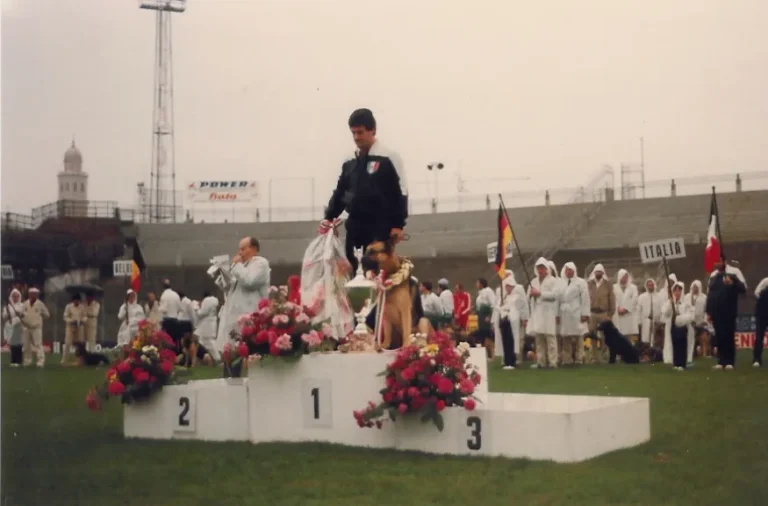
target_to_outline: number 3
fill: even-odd
[[[467,418],[467,426],[473,429],[471,433],[472,439],[467,439],[467,445],[468,449],[473,450],[480,450],[482,446],[482,437],[481,433],[482,429],[482,422],[480,418],[476,416],[472,416]]]
[[[178,422],[179,426],[189,426],[190,422],[187,417],[190,407],[190,399],[187,397],[179,397],[179,405],[183,408],[178,418]]]

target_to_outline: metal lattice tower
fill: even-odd
[[[186,8],[186,0],[141,0],[140,8],[155,11],[156,25],[153,125],[152,132],[152,152],[149,197],[149,222],[176,222],[177,215],[175,169],[174,111],[173,104],[172,14],[183,13]]]

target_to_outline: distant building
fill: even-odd
[[[86,216],[88,205],[88,174],[82,171],[83,161],[82,154],[75,144],[73,139],[71,147],[64,153],[64,170],[58,173],[58,202],[65,202],[67,216]]]

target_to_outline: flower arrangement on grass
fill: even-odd
[[[261,300],[256,311],[250,314],[242,315],[238,320],[240,331],[239,341],[247,345],[249,356],[256,355],[263,357],[299,357],[308,352],[334,350],[336,343],[332,336],[331,327],[325,323],[317,324],[312,323],[313,314],[310,310],[287,300],[287,290],[272,286],[269,291],[269,296]]]
[[[93,387],[86,397],[86,404],[92,410],[96,411],[101,409],[102,402],[106,402],[111,397],[120,397],[123,403],[130,404],[148,399],[166,385],[175,382],[174,366],[177,357],[174,342],[168,334],[158,330],[146,319],[139,323],[138,332],[129,344],[124,347],[124,358],[115,361],[107,372],[104,383]]]
[[[482,379],[475,367],[469,364],[470,348],[465,342],[455,346],[449,337],[442,333],[436,332],[428,339],[424,336],[417,335],[414,343],[398,350],[395,358],[380,375],[385,377],[385,386],[380,392],[383,400],[378,404],[370,402],[364,410],[352,412],[360,427],[381,427],[387,417],[393,421],[400,415],[415,413],[421,413],[421,421],[425,423],[431,421],[442,431],[444,424],[441,412],[447,407],[458,406],[473,411],[476,406],[476,400],[472,395]]]

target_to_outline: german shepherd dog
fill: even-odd
[[[74,344],[76,357],[80,366],[100,366],[101,364],[108,365],[110,362],[106,355],[99,353],[94,353],[88,352],[84,343],[78,342]]]
[[[422,319],[423,315],[414,314],[415,305],[417,313],[421,307],[417,284],[411,277],[411,270],[412,266],[408,260],[399,256],[394,250],[394,241],[391,239],[386,241],[376,241],[367,246],[366,255],[377,264],[379,270],[385,281],[391,281],[391,285],[386,286],[384,312],[379,323],[382,327],[382,341],[381,345],[383,349],[395,349],[408,344],[414,327],[425,333],[430,332],[429,323],[423,324]],[[420,318],[415,320],[414,316]]]

